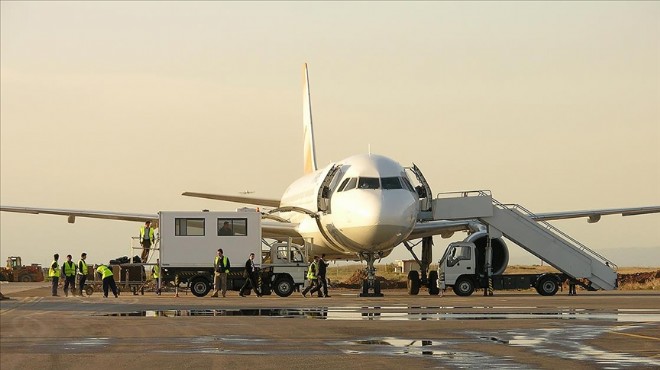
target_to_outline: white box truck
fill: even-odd
[[[269,244],[262,240],[261,225],[261,214],[255,210],[243,209],[235,212],[181,211],[159,211],[159,240],[160,262],[163,282],[173,282],[180,287],[189,288],[194,295],[200,297],[207,295],[213,286],[213,264],[217,250],[221,248],[230,261],[230,270],[227,281],[227,289],[239,291],[245,281],[243,274],[245,263],[252,252],[256,257],[254,263],[259,269],[258,283],[263,294],[270,294],[274,291],[279,296],[286,297],[303,285],[307,268],[307,257],[303,247],[294,245],[290,242],[273,242]]]

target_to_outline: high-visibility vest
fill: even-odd
[[[229,269],[227,268],[228,260],[227,256],[223,256],[223,266],[225,269],[224,273],[225,272],[229,273]],[[216,256],[214,262],[214,270],[216,266],[219,266],[219,258],[220,257]]]
[[[153,242],[154,240],[154,228],[150,227],[149,226],[148,238],[145,238],[146,230],[145,231],[146,227],[144,226],[143,225],[140,229],[140,241],[143,241],[144,239],[148,239]]]
[[[54,260],[51,264],[51,266],[49,269],[49,277],[60,277],[60,271],[58,263]]]
[[[308,280],[314,280],[316,279],[316,275],[317,265],[316,260],[309,265],[307,276]]]
[[[79,269],[79,273],[86,276],[88,273],[88,267],[85,261],[81,259],[78,263]],[[82,267],[82,269],[79,268]]]
[[[102,275],[102,279],[113,276],[112,270],[106,266],[104,265],[102,265],[97,268],[97,272],[101,274]]]
[[[64,263],[64,275],[68,277],[73,276],[75,276],[76,271],[76,267],[74,263],[68,261]]]
[[[153,277],[154,279],[158,279],[160,274],[160,267],[158,265],[154,265],[153,268]]]

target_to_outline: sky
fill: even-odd
[[[0,2],[0,6],[0,201],[3,205],[150,213],[166,210],[232,210],[242,205],[180,196],[183,191],[235,194],[250,189],[256,197],[279,198],[289,184],[302,174],[302,64],[309,64],[318,167],[368,150],[391,157],[405,166],[418,164],[435,193],[488,188],[501,203],[517,203],[538,212],[660,205],[660,2],[63,2]],[[49,263],[53,253],[78,255],[85,250],[91,263],[139,253],[130,249],[131,237],[138,234],[139,223],[78,218],[73,225],[61,216],[0,213],[0,259],[19,254],[25,263]],[[629,217],[609,216],[592,225],[583,219],[554,222],[555,226],[621,266],[659,266],[660,256],[660,214]],[[540,263],[537,259],[509,242],[512,264]],[[447,243],[465,238],[462,232],[449,239],[435,238],[434,260],[440,257]],[[383,263],[411,257],[400,245]]]

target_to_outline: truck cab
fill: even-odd
[[[468,242],[456,242],[449,245],[438,265],[439,281],[438,281],[440,289],[444,289],[448,286],[454,286],[461,277],[476,275],[477,271],[475,271],[475,244]]]
[[[304,284],[307,268],[307,258],[304,247],[292,243],[290,239],[286,242],[281,242],[277,241],[272,243],[263,242],[262,257],[262,277],[266,277],[272,291],[274,291],[278,296],[285,297],[291,294],[295,289],[299,289]]]

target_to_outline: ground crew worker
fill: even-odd
[[[81,258],[78,263],[78,271],[77,273],[79,277],[78,285],[79,287],[79,295],[83,297],[83,291],[84,287],[87,277],[88,271],[88,267],[85,260],[87,255],[83,252],[81,255]]]
[[[574,279],[570,279],[569,277],[569,294],[567,295],[576,295],[576,283],[577,283]]]
[[[323,289],[319,291],[319,297],[323,296],[324,297],[329,297],[328,292],[328,288],[326,274],[327,268],[329,264],[325,260],[325,254],[322,254],[319,260],[318,265],[318,278],[320,286]],[[321,291],[323,292],[321,296]]]
[[[249,257],[245,265],[244,275],[246,278],[245,282],[241,288],[239,295],[244,298],[244,290],[247,289],[248,284],[250,284],[252,289],[254,290],[257,297],[261,297],[261,293],[257,286],[257,271],[254,265],[254,261],[255,255],[254,253],[250,253]]]
[[[75,295],[75,287],[76,269],[76,265],[72,261],[72,256],[67,254],[67,261],[64,262],[62,266],[62,274],[65,280],[63,289],[66,297],[68,297],[69,287],[70,287],[72,295]]]
[[[319,259],[319,256],[314,256],[314,260],[310,264],[308,270],[307,277],[309,284],[301,293],[304,298],[309,291],[312,296],[316,292],[320,291],[321,287],[318,282],[317,275]]]
[[[153,277],[156,289],[156,293],[157,295],[161,295],[161,286],[159,281],[160,277],[160,268],[159,259],[157,259],[156,263],[152,268],[152,277]]]
[[[151,226],[151,221],[146,221],[144,226],[140,228],[140,244],[142,245],[143,249],[141,257],[141,261],[145,263],[147,262],[150,249],[151,245],[155,242],[154,234],[154,230]]]
[[[230,268],[230,262],[228,258],[223,255],[223,251],[221,248],[217,250],[217,255],[214,260],[214,289],[213,293],[210,297],[218,297],[218,292],[221,288],[222,292],[222,297],[226,297],[227,283],[227,274]]]
[[[61,273],[58,262],[59,256],[59,254],[54,254],[53,259],[54,257],[54,259],[49,269],[49,277],[51,278],[52,284],[52,296],[58,296],[57,291],[57,289],[59,281],[60,273]]]
[[[106,266],[101,264],[96,267],[96,271],[100,274],[102,278],[103,286],[104,298],[108,297],[109,288],[111,289],[116,299],[118,297],[118,293],[115,281],[113,275],[112,270]]]

